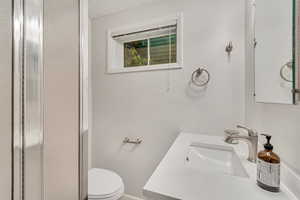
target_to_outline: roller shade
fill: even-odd
[[[152,27],[152,28],[139,29],[131,31],[132,32],[114,33],[112,34],[112,38],[120,42],[136,40],[148,38],[165,35],[170,34],[175,34],[177,30],[177,24],[168,24],[170,25]]]

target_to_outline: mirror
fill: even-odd
[[[267,103],[294,104],[295,100],[292,90],[295,86],[295,54],[294,50],[295,36],[295,0],[256,0],[255,7],[255,40],[254,44],[255,52],[255,96],[256,102]]]

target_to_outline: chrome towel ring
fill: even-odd
[[[281,67],[280,72],[280,77],[284,80],[288,82],[293,82],[292,78],[288,77],[287,76],[291,75],[293,66],[293,62],[291,61],[288,62]]]
[[[191,83],[192,83],[197,86],[200,87],[202,87],[208,84],[210,80],[210,73],[204,68],[199,68],[195,70],[192,74],[191,79]],[[206,74],[206,78],[204,77],[204,73]]]

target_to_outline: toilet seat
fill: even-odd
[[[124,191],[124,185],[122,180],[120,176],[113,172],[109,170],[96,168],[94,168],[88,171],[88,199],[95,199],[116,200],[120,198],[123,195]]]

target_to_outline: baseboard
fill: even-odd
[[[141,198],[126,194],[124,194],[120,200],[143,200],[145,199],[141,199]]]
[[[281,166],[281,180],[283,188],[289,192],[289,197],[290,195],[291,199],[300,200],[300,174],[295,171],[297,170],[292,170],[289,166],[284,163],[282,163]]]

